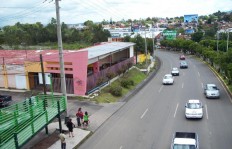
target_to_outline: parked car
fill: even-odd
[[[163,78],[163,82],[164,86],[166,84],[173,84],[174,82],[174,77],[170,74],[166,74]]]
[[[179,76],[179,72],[178,68],[174,67],[171,72],[172,75],[175,76]]]
[[[184,55],[180,55],[180,60],[185,60],[185,56]]]
[[[201,102],[199,101],[201,100],[196,99],[192,99],[188,101],[185,106],[185,117],[188,118],[203,118],[203,106]]]
[[[207,98],[220,98],[220,94],[219,90],[215,84],[206,84],[204,89],[204,93],[206,97]]]
[[[8,95],[0,95],[0,107],[4,107],[9,105],[12,100],[12,97]]]
[[[186,61],[181,61],[180,63],[180,67],[181,69],[186,68],[188,68],[188,65]]]

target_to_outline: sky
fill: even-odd
[[[219,11],[223,12],[232,10],[232,0],[63,0],[59,1],[60,9],[60,20],[66,24],[72,24],[83,23],[88,20],[95,22],[100,22],[104,20],[108,21],[112,18],[113,21],[116,21],[132,19],[144,19],[148,17],[158,17],[167,18],[178,17],[191,14],[208,15]],[[56,19],[55,0],[0,0],[0,27],[8,25],[13,25],[18,22],[23,23],[33,23],[40,22],[45,25],[49,23],[52,17]]]

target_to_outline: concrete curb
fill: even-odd
[[[161,66],[161,62],[159,58],[157,57],[155,57],[157,64],[156,63],[156,67],[157,65],[156,70],[153,71],[143,82],[136,86],[136,88],[131,91],[120,100],[119,101],[123,102],[127,102],[130,98],[137,94],[138,90],[142,89],[157,73]]]

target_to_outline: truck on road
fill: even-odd
[[[197,133],[191,132],[175,132],[175,135],[174,133],[171,145],[171,149],[199,149],[199,144],[198,137]]]

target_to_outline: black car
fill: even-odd
[[[4,107],[9,105],[12,100],[12,97],[8,95],[0,95],[0,107]]]
[[[186,61],[181,61],[180,64],[180,68],[188,68],[188,65]]]

